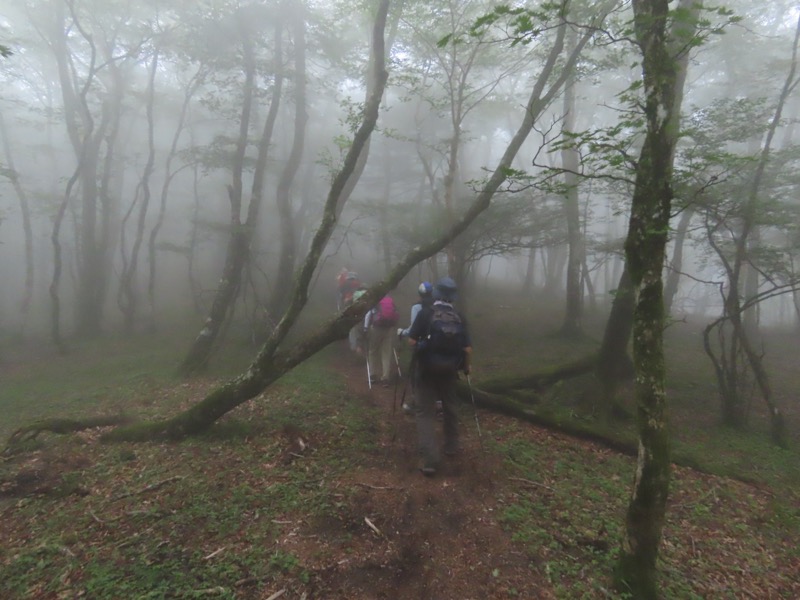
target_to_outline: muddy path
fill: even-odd
[[[297,536],[298,544],[291,550],[313,563],[315,555],[326,564],[315,564],[315,598],[418,598],[423,599],[554,598],[550,585],[539,576],[535,559],[511,541],[511,534],[500,525],[503,499],[514,493],[503,470],[502,459],[487,449],[492,430],[498,429],[495,416],[480,412],[481,433],[479,437],[472,406],[460,406],[459,414],[461,450],[456,456],[443,458],[435,477],[424,477],[419,470],[414,416],[404,414],[400,407],[405,381],[394,382],[390,387],[368,386],[365,365],[354,356],[342,351],[333,359],[335,368],[345,376],[352,401],[379,409],[380,454],[369,467],[355,469],[337,486],[352,493],[347,516],[312,523],[306,535]],[[437,427],[441,442],[441,420]]]

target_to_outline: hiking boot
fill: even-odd
[[[422,466],[421,471],[424,476],[430,477],[436,474],[436,468],[431,462],[427,462]]]
[[[382,379],[381,378],[380,383],[384,388],[388,388],[390,385],[390,383],[388,379]]]
[[[414,407],[405,401],[402,405],[402,409],[405,413],[410,415],[414,413]]]

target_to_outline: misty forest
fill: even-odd
[[[800,8],[790,1],[611,0],[0,0],[0,594],[1,598],[504,599],[800,598],[800,263],[800,90]],[[440,440],[455,413],[460,440],[430,472],[419,464],[421,359],[400,332],[429,281],[436,297],[450,279],[471,340],[470,368],[448,382],[452,397],[434,423]],[[388,294],[397,307],[380,373],[372,361],[372,316]]]

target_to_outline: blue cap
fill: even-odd
[[[454,280],[449,277],[442,277],[437,283],[434,290],[434,298],[438,300],[449,301],[455,300],[457,296],[457,286]]]
[[[420,284],[418,288],[418,295],[425,297],[432,295],[433,288],[430,282],[425,281]]]

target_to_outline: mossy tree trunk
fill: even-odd
[[[670,480],[670,449],[666,400],[663,337],[665,322],[662,279],[672,200],[671,184],[675,146],[678,134],[682,81],[679,77],[680,61],[685,60],[695,29],[700,3],[690,0],[681,0],[671,32],[668,27],[670,12],[667,0],[634,0],[634,30],[642,55],[642,71],[646,133],[637,168],[628,234],[625,243],[626,262],[635,298],[633,325],[633,350],[639,441],[637,464],[632,492],[626,515],[624,536],[615,571],[615,586],[635,598],[644,600],[659,597],[656,565],[664,520]]]

